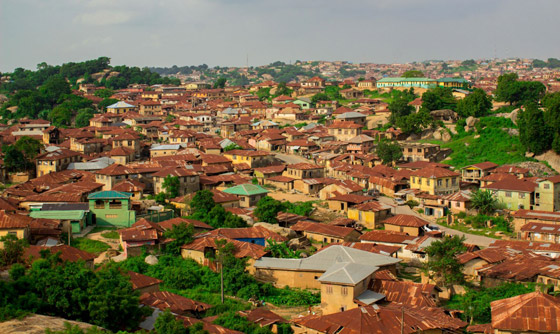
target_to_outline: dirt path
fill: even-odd
[[[308,195],[300,194],[287,193],[275,191],[276,192],[271,192],[267,195],[277,200],[282,200],[280,201],[286,200],[293,203],[296,202],[301,202],[314,201],[321,200],[317,197],[309,196]]]
[[[267,304],[266,307],[271,311],[286,319],[290,320],[296,318],[310,315],[312,313],[321,315],[322,314],[321,310],[320,305],[315,305],[310,308],[305,306],[293,307],[279,307],[271,304]]]

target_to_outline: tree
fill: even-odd
[[[31,137],[24,136],[17,140],[14,146],[20,151],[21,151],[26,158],[30,161],[34,159],[44,146],[41,141]]]
[[[408,70],[402,74],[402,77],[407,78],[417,78],[424,77],[424,73],[422,71],[416,70]]]
[[[90,120],[94,115],[94,110],[91,108],[84,108],[79,110],[76,116],[75,121],[75,126],[78,127],[85,127],[89,126],[89,122]]]
[[[409,104],[410,102],[406,97],[402,96],[395,99],[388,104],[388,109],[391,113],[389,120],[392,124],[396,124],[399,119],[406,116],[411,115],[414,111],[414,107]]]
[[[277,224],[278,222],[276,218],[277,214],[281,211],[285,210],[286,206],[282,202],[275,199],[269,196],[266,196],[258,202],[254,211],[254,215],[261,221],[273,224]]]
[[[219,88],[224,89],[227,81],[227,79],[223,77],[219,77],[214,83],[213,87],[214,89]]]
[[[456,110],[457,102],[454,97],[452,93],[452,89],[440,86],[427,90],[422,96],[422,107],[429,111],[447,109]]]
[[[0,242],[2,242],[3,246],[0,250],[0,267],[9,266],[15,263],[21,262],[23,254],[25,249],[28,245],[26,239],[19,239],[13,235],[6,235],[0,238]]]
[[[165,232],[164,236],[167,238],[174,239],[167,244],[165,248],[166,252],[173,255],[180,255],[181,251],[180,247],[193,241],[194,229],[193,224],[187,224],[183,222],[179,224],[173,225],[172,229]]]
[[[54,125],[58,127],[63,127],[70,126],[71,124],[72,116],[72,112],[67,106],[63,105],[57,105],[49,114],[49,119],[52,123]]]
[[[555,152],[560,153],[560,91],[555,93],[547,94],[542,98],[542,104],[545,109],[545,120],[550,129],[554,130],[553,137],[552,148]]]
[[[521,111],[518,116],[519,136],[520,141],[525,147],[527,151],[537,154],[541,154],[550,148],[553,137],[549,127],[545,122],[543,111],[536,105],[532,103],[526,105],[525,110]]]
[[[434,119],[426,109],[422,108],[418,113],[413,113],[409,115],[402,117],[398,118],[395,123],[397,127],[401,129],[402,132],[406,134],[415,133],[421,133],[425,129],[434,124]]]
[[[173,198],[179,196],[180,188],[180,182],[179,177],[175,176],[168,175],[164,178],[162,186],[163,191],[164,189],[165,195],[168,199]]]
[[[325,101],[329,99],[329,96],[325,93],[317,93],[311,97],[311,103],[315,105],[320,101]]]
[[[189,334],[189,330],[186,329],[181,321],[176,319],[174,315],[170,311],[168,308],[163,313],[159,314],[159,315],[154,325],[154,329],[157,334]]]
[[[4,154],[4,165],[7,170],[11,172],[15,172],[24,171],[28,170],[31,166],[21,151],[19,151],[16,147],[12,145],[7,145],[9,146],[4,146],[2,150]]]
[[[472,207],[476,209],[479,213],[485,215],[493,213],[496,209],[497,205],[497,200],[489,190],[481,190],[479,189],[473,193],[471,197],[471,201]]]
[[[271,96],[270,93],[271,88],[269,87],[265,88],[261,88],[257,91],[256,95],[257,95],[260,101],[268,101]]]
[[[300,258],[301,251],[294,251],[288,247],[287,242],[283,242],[279,243],[271,239],[269,239],[266,246],[265,251],[270,252],[271,256],[277,258]]]
[[[228,145],[222,150],[225,152],[227,152],[233,150],[242,149],[242,147],[241,147],[235,143],[232,143]]]
[[[473,90],[473,92],[457,103],[457,112],[460,117],[466,118],[470,116],[477,117],[487,116],[492,106],[491,100],[485,92],[484,90],[477,88]]]
[[[193,217],[199,217],[194,219],[200,219],[204,217],[213,209],[216,204],[214,201],[212,192],[208,190],[199,190],[190,202],[190,209],[191,207]]]
[[[106,98],[99,102],[98,105],[98,110],[103,113],[106,112],[106,107],[118,102],[119,100],[111,98]]]
[[[502,75],[498,77],[497,85],[496,89],[494,93],[497,101],[506,102],[512,103],[518,100],[516,96],[517,92],[517,88],[516,84],[519,76],[515,73],[508,73]]]
[[[425,263],[423,270],[429,277],[435,280],[437,284],[440,284],[445,287],[449,287],[456,284],[462,284],[464,281],[464,276],[462,271],[463,265],[457,260],[457,255],[466,251],[466,248],[464,244],[465,238],[464,236],[460,237],[457,235],[451,236],[445,236],[443,239],[432,242],[430,246],[426,247],[425,251],[428,256],[428,262]]]
[[[286,84],[285,82],[280,82],[276,88],[276,90],[274,96],[275,97],[282,95],[291,96],[291,95],[293,92],[293,90],[289,89]]]
[[[58,103],[61,103],[64,96],[71,93],[70,84],[66,80],[66,79],[59,75],[55,75],[48,79],[40,88],[40,93],[51,106],[53,106]]]
[[[383,140],[378,143],[376,150],[376,153],[381,160],[385,164],[391,164],[399,160],[403,155],[402,149],[397,142],[392,142],[387,140]]]
[[[105,88],[103,89],[99,89],[94,92],[94,95],[98,97],[100,97],[104,99],[109,98],[114,94],[114,91],[110,89]]]

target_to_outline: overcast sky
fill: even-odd
[[[11,71],[17,67],[33,69],[43,61],[52,64],[93,59],[102,56],[110,56],[113,65],[148,66],[196,65],[205,63],[211,66],[244,66],[248,55],[250,66],[267,64],[277,60],[288,62],[298,60],[346,60],[356,62],[394,63],[435,59],[476,59],[497,57],[560,58],[560,0],[255,0],[0,0],[0,71]]]

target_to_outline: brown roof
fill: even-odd
[[[244,150],[234,149],[236,150],[232,150],[222,153],[225,155],[235,155],[252,157],[259,156],[268,156],[272,155],[272,153],[265,151],[256,151]]]
[[[343,246],[357,249],[373,253],[385,255],[391,255],[399,251],[402,248],[399,246],[393,246],[381,244],[372,243],[350,242],[343,242],[341,245]],[[329,247],[337,244],[331,244],[326,247]]]
[[[254,227],[240,228],[221,228],[205,233],[200,236],[208,236],[223,237],[231,239],[248,239],[263,238],[267,240],[270,239],[280,242],[286,241],[286,238],[261,226],[252,226]]]
[[[267,181],[278,182],[289,183],[287,182],[292,182],[296,179],[290,177],[279,175],[278,176],[270,177],[266,179]]]
[[[243,332],[233,330],[217,325],[213,324],[210,322],[204,320],[200,320],[195,318],[177,315],[175,319],[182,321],[184,326],[189,327],[197,323],[202,322],[203,324],[203,330],[208,332],[210,334],[243,334]]]
[[[429,225],[429,222],[423,219],[416,216],[403,214],[400,214],[393,217],[387,219],[383,221],[384,224],[388,224],[393,225],[411,227],[421,227],[427,225]]]
[[[345,238],[356,230],[353,228],[338,226],[331,225],[306,221],[300,221],[290,227],[292,230],[300,232],[309,232],[328,236],[332,236],[341,238]]]
[[[351,121],[339,121],[337,120],[328,126],[328,128],[337,129],[355,129],[362,128],[362,126]]]
[[[503,331],[528,332],[526,331],[537,332],[560,332],[560,298],[551,296],[540,292],[535,292],[491,302],[492,322],[492,327]]]
[[[495,168],[499,166],[500,165],[487,161],[485,162],[483,162],[471,165],[465,167],[475,167],[482,170],[490,170]]]
[[[145,184],[137,180],[133,179],[127,179],[118,183],[112,187],[112,190],[123,192],[129,192],[142,191],[146,188]]]
[[[380,307],[375,305],[373,306],[358,307],[347,311],[321,316],[310,316],[298,319],[293,321],[300,326],[312,329],[318,332],[323,333],[355,334],[370,333],[396,334],[403,333],[408,334],[428,331],[432,329],[438,329],[457,330],[467,325],[467,323],[455,318],[448,316],[443,309],[435,308],[416,308],[404,307],[404,325],[401,332],[401,326],[403,318],[403,308],[400,306],[392,306]]]
[[[263,173],[263,174],[280,173],[284,171],[286,167],[285,165],[276,165],[274,166],[261,167],[259,168],[254,168],[254,171],[257,172],[257,171]]]
[[[210,230],[214,228],[213,227],[203,222],[196,220],[192,219],[188,219],[180,217],[176,217],[176,218],[169,219],[164,221],[161,221],[158,225],[162,227],[165,230],[169,230],[173,228],[173,226],[178,225],[182,223],[184,223],[187,225],[193,225],[195,228],[206,229]]]
[[[113,164],[111,165],[96,172],[95,171],[96,174],[107,175],[123,175],[134,174],[135,172],[134,170],[120,164]]]
[[[273,312],[264,308],[260,307],[252,310],[244,311],[239,311],[239,315],[246,317],[250,321],[261,326],[262,327],[271,325],[277,323],[288,323],[285,319]]]
[[[197,176],[198,174],[196,172],[182,168],[178,167],[166,167],[162,169],[161,169],[157,172],[151,175],[157,177],[175,176],[179,177],[192,176]]]
[[[416,176],[428,178],[437,178],[448,177],[459,176],[460,174],[445,168],[435,167],[426,167],[411,173],[411,176]]]
[[[408,241],[412,241],[416,238],[414,237],[402,232],[391,231],[379,230],[373,230],[365,233],[359,237],[359,240],[368,241],[380,242],[387,243],[391,243],[404,244]]]
[[[35,158],[38,160],[47,160],[52,161],[81,155],[77,152],[62,148],[60,149],[55,151],[42,153]]]
[[[347,202],[353,204],[358,204],[368,202],[374,200],[374,198],[370,196],[357,195],[353,194],[338,194],[338,193],[333,197],[332,197],[327,200],[333,200]]]
[[[140,296],[140,303],[144,305],[159,309],[163,311],[167,309],[174,313],[182,315],[191,312],[202,312],[212,307],[211,305],[200,302],[166,291],[159,291],[155,292],[145,293]]]
[[[518,210],[513,214],[514,218],[535,219],[537,220],[552,221],[560,222],[560,213],[558,212],[541,211],[535,210],[531,210],[521,209],[519,210]]]
[[[196,251],[205,252],[208,248],[217,249],[216,242],[218,240],[227,240],[228,243],[232,243],[235,247],[234,256],[238,258],[242,258],[249,257],[254,259],[258,259],[262,257],[267,254],[264,246],[259,245],[247,242],[244,242],[233,239],[211,236],[203,235],[205,236],[198,237],[192,242],[188,244],[181,246],[182,249],[192,250]]]
[[[355,206],[352,208],[362,211],[371,211],[376,212],[384,210],[389,210],[392,208],[391,207],[387,205],[377,201],[372,201],[370,202],[363,203]]]
[[[135,271],[129,271],[128,274],[134,290],[140,289],[151,286],[159,284],[163,282],[162,280],[134,272]]]
[[[526,168],[519,167],[511,165],[501,165],[503,166],[496,167],[494,171],[496,173],[507,173],[524,174],[529,172],[530,170]]]
[[[521,192],[534,192],[536,187],[539,186],[534,182],[529,180],[523,179],[519,179],[513,180],[502,180],[494,182],[491,184],[486,185],[480,188],[496,190],[505,190]]]
[[[488,247],[496,247],[509,248],[517,250],[530,250],[536,252],[548,252],[548,253],[552,252],[556,253],[560,252],[560,244],[549,243],[543,242],[523,241],[511,240],[494,240]]]
[[[0,211],[0,229],[20,229],[28,227],[32,220],[32,218],[24,215],[16,214],[8,214],[4,211]]]
[[[436,285],[416,283],[409,281],[377,280],[376,280],[373,286],[373,290],[384,295],[387,301],[414,307],[435,307],[436,303],[433,296],[437,288]]]
[[[560,225],[541,223],[531,222],[527,224],[526,224],[521,227],[521,232],[526,232],[548,234],[560,235]]]
[[[319,169],[323,169],[324,167],[321,166],[308,163],[298,163],[296,164],[292,164],[287,166],[288,169],[305,170]]]
[[[89,261],[95,259],[97,255],[66,245],[62,245],[50,247],[42,246],[30,245],[25,251],[23,258],[26,259],[30,258],[35,259],[40,259],[41,257],[40,252],[43,250],[49,250],[53,254],[60,252],[60,259],[64,261],[75,262],[80,260]]]

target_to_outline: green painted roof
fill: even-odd
[[[429,78],[414,78],[396,77],[388,77],[378,80],[377,82],[381,83],[388,82],[415,82],[419,81],[424,82],[428,81],[429,82],[436,82],[437,80]]]
[[[260,186],[251,184],[243,184],[237,186],[231,187],[224,190],[223,191],[223,192],[236,195],[247,196],[253,195],[264,194],[268,193],[268,190]]]
[[[29,216],[33,218],[53,219],[64,220],[80,220],[84,218],[85,212],[84,210],[54,210],[52,211],[34,211],[30,212]]]
[[[115,191],[111,190],[112,191],[102,191],[93,193],[88,196],[88,199],[128,199],[132,197],[132,193]]]

